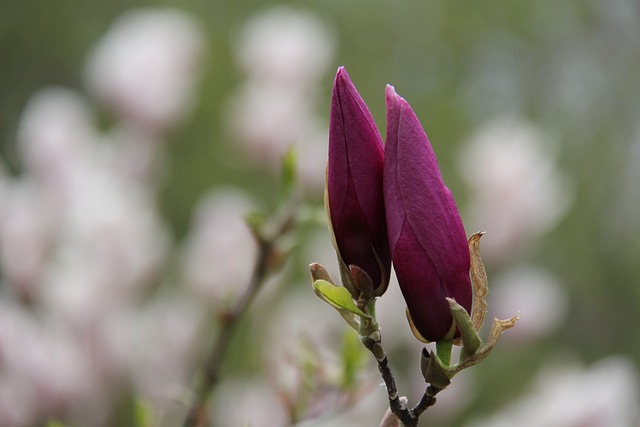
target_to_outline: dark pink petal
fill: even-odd
[[[400,287],[413,321],[422,336],[430,341],[435,341],[442,337],[451,329],[452,317],[449,310],[449,306],[445,299],[449,295],[446,295],[436,268],[431,261],[427,253],[421,247],[411,226],[405,221],[395,248],[393,262]]]
[[[370,112],[351,81],[345,69],[341,66],[336,75],[331,102],[327,183],[330,217],[340,256],[346,265],[356,265],[365,271],[371,278],[375,288],[381,283],[388,283],[391,262],[386,234],[386,224],[382,186],[384,158],[384,150],[382,140]],[[382,272],[376,256],[381,260],[384,270]]]
[[[427,339],[435,339],[434,331],[442,332],[442,323],[451,324],[452,320],[445,297],[452,297],[470,312],[472,295],[469,274],[470,258],[464,228],[452,194],[443,182],[434,153],[426,134],[408,103],[395,93],[394,87],[388,86],[386,92],[387,114],[387,136],[384,172],[384,190],[390,249],[397,274],[416,327]],[[430,314],[420,322],[417,304],[428,304]],[[410,260],[401,259],[396,250],[401,250],[402,257],[412,256]],[[437,298],[437,301],[424,301],[427,296]],[[423,265],[423,268],[414,267],[409,269],[408,265]],[[408,241],[414,246],[413,250],[407,249]],[[440,280],[434,280],[433,268]],[[414,237],[410,239],[401,233],[408,233]]]

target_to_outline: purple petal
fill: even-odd
[[[444,291],[438,271],[431,261],[427,253],[423,250],[414,232],[409,223],[405,221],[398,240],[394,250],[394,265],[399,284],[415,326],[423,337],[430,341],[435,341],[441,338],[450,330],[453,319],[449,309],[449,305],[445,298],[449,296]]]
[[[390,268],[390,259],[386,234],[386,224],[382,186],[384,158],[384,150],[382,140],[370,112],[351,81],[345,69],[341,67],[337,72],[333,90],[330,117],[329,148],[329,159],[327,175],[327,186],[332,226],[340,254],[346,265],[356,265],[366,271],[373,281],[374,286],[378,286],[383,278],[373,249],[386,268],[385,274],[387,282]]]
[[[453,298],[470,312],[471,306],[471,286],[469,276],[470,259],[465,232],[457,207],[451,193],[442,180],[435,155],[426,134],[408,103],[396,93],[393,87],[387,86],[386,92],[387,114],[387,137],[384,172],[384,189],[390,249],[398,277],[405,276],[405,299],[423,298],[427,295],[442,295],[440,304],[447,307],[444,296]],[[434,267],[440,280],[434,282],[431,271],[412,270],[412,280],[399,269],[406,268],[408,261],[399,259],[396,250],[407,243],[400,242],[409,225],[415,238],[412,242],[416,246],[414,252],[403,248],[401,256],[412,256],[411,262],[418,264],[429,263]],[[440,314],[450,320],[447,308],[447,315]],[[410,307],[412,318],[416,315]],[[414,318],[414,322],[419,329],[418,321]],[[437,288],[427,290],[422,288]]]

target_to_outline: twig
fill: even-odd
[[[417,419],[423,412],[436,403],[435,395],[441,390],[431,385],[429,385],[426,389],[421,399],[417,405],[411,410]]]
[[[410,409],[407,405],[407,401],[399,395],[393,374],[389,365],[389,361],[386,353],[381,343],[381,335],[378,330],[366,337],[362,337],[362,341],[366,348],[373,354],[376,359],[380,373],[387,389],[389,404],[389,408],[405,427],[417,427],[420,415],[431,406],[435,404],[436,400],[435,395],[441,390],[431,385],[427,387],[420,401],[415,407]]]
[[[253,230],[258,244],[258,254],[249,285],[234,307],[220,315],[221,322],[219,332],[212,346],[204,368],[204,375],[196,392],[195,400],[190,408],[184,423],[183,427],[202,427],[207,425],[208,407],[208,401],[219,380],[220,375],[219,371],[227,351],[229,344],[239,320],[245,313],[258,292],[268,273],[273,256],[277,239],[290,229],[296,204],[294,200],[274,223],[266,225],[274,225],[270,231],[266,226],[264,230]]]

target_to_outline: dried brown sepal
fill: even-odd
[[[455,365],[455,370],[459,372],[463,369],[467,368],[476,364],[488,356],[488,355],[495,346],[501,334],[507,330],[515,326],[516,323],[519,318],[518,316],[511,317],[513,318],[502,320],[498,319],[494,319],[490,333],[486,341],[480,349],[479,351],[456,366]]]
[[[370,301],[374,298],[374,289],[372,280],[366,272],[357,266],[350,264],[349,268],[353,282],[352,282],[355,288],[358,292],[357,306],[362,310],[365,310]]]
[[[309,266],[310,273],[312,277],[312,282],[319,280],[324,280],[332,284],[337,285],[333,279],[330,274],[325,267],[318,263],[311,263]]]
[[[488,293],[488,284],[487,275],[480,254],[480,239],[486,232],[478,232],[469,237],[468,244],[471,258],[470,271],[473,288],[473,303],[471,317],[473,326],[476,331],[480,331],[484,321],[487,311],[487,305],[486,300]]]
[[[376,286],[374,294],[377,298],[378,297],[382,296],[386,291],[390,282],[387,279],[387,272],[385,267],[376,250],[372,246],[372,250],[381,273],[381,282]]]

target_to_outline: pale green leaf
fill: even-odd
[[[333,306],[338,309],[343,309],[363,317],[368,318],[370,317],[357,307],[351,296],[350,292],[344,287],[340,286],[336,286],[325,280],[316,280],[313,285],[316,292],[320,297]]]

